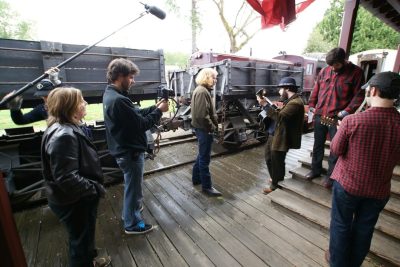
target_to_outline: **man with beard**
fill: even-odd
[[[271,179],[270,187],[264,188],[263,193],[267,194],[273,191],[279,187],[278,182],[283,181],[285,174],[285,160],[288,150],[292,148],[297,149],[301,147],[301,137],[305,110],[304,109],[304,104],[300,96],[297,94],[298,88],[294,79],[290,77],[285,77],[278,83],[279,93],[283,102],[283,107],[279,109],[270,106],[266,100],[258,96],[257,99],[260,105],[264,106],[267,113],[267,116],[273,120],[275,124],[275,129],[273,133],[269,131],[269,136],[266,144],[265,157],[267,166]]]
[[[326,59],[328,66],[321,70],[318,76],[313,90],[309,100],[309,105],[310,111],[314,113],[314,141],[311,170],[306,176],[309,181],[321,175],[322,169],[322,163],[324,155],[325,144],[327,133],[331,141],[335,135],[337,130],[336,124],[325,125],[324,119],[341,120],[346,116],[356,111],[363,101],[364,97],[364,91],[360,89],[364,82],[363,70],[359,67],[350,62],[345,60],[345,53],[344,49],[337,47],[328,52]],[[323,185],[327,188],[332,188],[332,180],[330,177],[338,157],[331,152],[328,159],[328,170]]]
[[[168,103],[162,100],[152,107],[141,109],[136,108],[128,97],[128,91],[135,82],[134,78],[139,72],[138,67],[130,61],[122,58],[112,60],[107,69],[107,75],[108,85],[103,96],[103,107],[107,141],[108,147],[111,155],[114,156],[124,176],[124,197],[122,217],[126,234],[143,234],[153,230],[152,224],[146,224],[142,218],[141,213],[143,196],[142,187],[144,167],[144,153],[147,147],[147,140],[145,132],[151,128],[160,120],[162,113],[168,111]]]
[[[362,88],[366,90],[366,98],[369,108],[364,112],[346,117],[341,123],[337,133],[331,143],[331,150],[339,157],[335,168],[332,174],[334,181],[333,186],[329,250],[326,254],[326,259],[330,262],[330,266],[360,266],[369,250],[375,226],[380,213],[388,201],[391,194],[391,181],[394,168],[400,161],[400,114],[393,105],[395,99],[399,97],[400,89],[400,74],[392,72],[382,72],[372,77],[368,83]]]

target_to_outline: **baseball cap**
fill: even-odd
[[[36,89],[37,89],[35,93],[34,92],[34,96],[39,97],[47,96],[50,92],[52,90],[56,88],[58,86],[56,86],[48,79],[43,79],[36,85]]]
[[[369,86],[376,86],[380,91],[385,92],[390,92],[394,90],[400,90],[400,76],[398,73],[387,71],[389,72],[383,72],[376,74],[365,84],[361,87],[361,88],[365,90]]]

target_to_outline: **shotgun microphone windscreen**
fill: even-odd
[[[155,6],[150,6],[146,4],[145,3],[145,8],[148,12],[162,20],[165,19],[166,15],[166,13],[162,10],[159,8]]]

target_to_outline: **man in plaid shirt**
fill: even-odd
[[[360,89],[364,82],[363,70],[349,61],[345,61],[345,50],[339,47],[329,51],[326,57],[326,62],[328,66],[321,70],[318,76],[313,90],[309,100],[310,111],[315,113],[314,128],[314,141],[311,170],[306,176],[308,181],[321,175],[325,144],[327,134],[329,134],[331,141],[335,135],[337,130],[335,125],[328,126],[321,123],[321,117],[325,116],[331,118],[342,119],[349,114],[354,113],[364,100],[364,91]],[[328,168],[327,175],[324,181],[324,186],[328,188],[332,187],[332,181],[330,177],[338,157],[331,152],[328,161]]]
[[[333,186],[329,251],[326,255],[328,260],[330,253],[330,266],[360,266],[369,250],[374,229],[380,213],[388,201],[390,196],[391,181],[394,167],[400,163],[400,113],[393,107],[394,99],[399,98],[400,88],[400,75],[393,72],[384,72],[374,75],[365,87],[367,103],[371,107],[364,112],[344,118],[336,134],[331,143],[331,151],[339,157],[331,177],[334,179]]]

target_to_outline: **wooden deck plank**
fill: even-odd
[[[172,243],[165,234],[160,227],[157,227],[157,223],[156,219],[152,216],[150,212],[145,208],[143,212],[143,215],[146,221],[151,224],[156,226],[156,227],[151,233],[147,235],[147,238],[151,244],[153,248],[160,260],[163,266],[170,266],[183,267],[188,265],[183,258],[179,253]]]
[[[309,200],[301,198],[297,196],[284,191],[285,190],[277,190],[269,195],[271,201],[279,205],[284,208],[302,216],[315,223],[327,229],[329,228],[330,220],[330,210],[326,207],[319,205],[313,205],[313,202]],[[385,238],[380,232],[375,232],[372,240],[371,247],[371,252],[395,264],[400,265],[400,254],[397,252],[400,251],[400,243],[395,241],[391,239]]]
[[[148,223],[153,224],[155,229],[150,233],[145,236],[149,242],[163,265],[168,266],[186,266],[188,265],[165,234],[160,227],[157,226],[157,221],[148,210],[144,204],[144,210],[142,214],[144,219]],[[111,192],[108,192],[108,194],[112,194],[112,201],[111,201],[114,213],[116,218],[119,219],[122,210],[123,196],[123,185],[118,185],[113,187]],[[120,226],[123,227],[122,220]],[[130,246],[131,250],[134,247]],[[133,237],[132,239],[134,242],[135,240]],[[126,235],[122,234],[124,236]]]
[[[148,258],[156,256],[159,260],[153,259],[154,263],[150,262],[146,262],[147,255],[142,252],[138,256],[136,251],[142,250],[141,244],[143,240],[139,240],[144,236],[128,236],[122,233],[122,236],[126,236],[128,239],[127,243],[139,266],[147,264],[143,266],[156,266],[160,264],[171,266],[187,266],[185,261],[177,251],[171,242],[161,229],[157,227],[157,223],[149,211],[145,208],[142,215],[145,221],[152,224],[155,229],[149,234],[145,235],[145,237],[155,252],[149,250],[147,243],[146,246],[146,251],[150,251],[152,255]],[[122,210],[123,196],[123,185],[114,186],[110,193],[114,196],[110,200],[116,218],[119,219]],[[120,227],[122,230],[123,226],[122,221],[120,221]]]
[[[147,187],[144,187],[144,201],[146,206],[149,210],[152,215],[156,218],[158,223],[161,228],[171,241],[179,252],[180,254],[190,266],[212,266],[213,264],[210,260],[197,245],[185,232],[176,222],[166,210],[163,206],[155,197],[149,190]]]
[[[49,207],[45,206],[37,210],[42,213],[42,222],[40,232],[40,238],[37,244],[37,258],[34,266],[42,267],[49,266],[49,267],[62,266],[68,266],[67,234],[65,228],[61,224],[55,214],[51,211]]]
[[[223,200],[216,200],[208,197],[192,187],[191,182],[187,179],[182,178],[173,180],[175,186],[182,188],[194,196],[195,196],[194,202],[206,212],[210,216],[228,231],[232,235],[236,238],[260,258],[268,265],[273,266],[292,266],[293,264],[289,262],[283,257],[269,246],[270,245],[252,234],[247,227],[245,227],[234,220],[223,212],[220,207],[222,205],[226,205]],[[180,172],[180,178],[188,174]]]
[[[134,259],[137,266],[163,266],[159,259],[158,256],[153,249],[151,244],[148,241],[147,236],[150,234],[140,235],[128,235],[124,233],[124,227],[123,222],[120,218],[122,208],[123,198],[123,186],[119,185],[114,187],[112,193],[118,197],[112,197],[107,199],[112,207],[112,211],[115,215],[116,220],[118,223],[115,227],[114,231],[120,231]]]
[[[156,179],[162,188],[168,188],[168,193],[189,215],[195,219],[197,223],[203,227],[220,245],[242,265],[257,266],[265,266],[265,263],[253,253],[238,240],[231,235],[229,231],[228,231],[219,224],[200,207],[194,203],[200,204],[197,199],[190,191],[197,190],[192,188],[187,190],[177,185],[177,181],[179,178],[174,175],[173,179],[171,174],[166,174],[165,177]]]
[[[257,181],[262,183],[262,179],[258,179],[258,175],[251,174],[250,169],[254,169],[252,165],[251,167],[247,162],[243,162],[240,158],[237,161],[232,158],[229,158],[229,162],[224,162],[224,164],[229,164],[233,167],[236,166],[235,172],[245,171],[248,176],[246,182],[250,182],[248,180],[250,176],[253,176]],[[252,207],[246,203],[239,202],[231,203],[243,212],[251,214],[249,217],[253,219],[258,216],[259,212],[255,211],[253,207]],[[271,225],[271,219],[267,217],[258,220],[266,221],[270,222],[264,224],[267,229],[272,233],[282,233],[283,229],[283,233],[287,232],[287,228],[285,229],[279,226],[275,225],[280,225],[278,224]],[[303,260],[308,257],[304,255],[301,255],[300,250],[307,246],[307,242],[303,239],[298,242],[295,248],[296,252],[292,252],[302,256]],[[217,181],[222,175],[226,171],[219,170],[216,168],[213,169]],[[290,243],[292,245],[296,243],[298,237],[295,235],[286,238],[291,240]],[[319,250],[316,254],[316,257],[320,257],[321,262],[325,262],[322,251]],[[238,186],[232,190],[236,193],[236,189],[242,187]],[[283,255],[290,260],[290,255]],[[285,241],[286,236],[284,235],[278,238],[284,238]],[[229,187],[224,186],[224,191]],[[261,235],[264,233],[257,233],[257,235]],[[303,264],[313,264],[309,262],[305,263]],[[231,182],[234,181],[231,175]],[[256,193],[261,192],[261,189]],[[274,229],[274,226],[279,227]],[[291,249],[285,249],[288,251]],[[279,244],[279,241],[276,242]]]
[[[329,208],[331,208],[332,196],[331,191],[316,185],[313,183],[301,182],[295,179],[288,179],[280,184],[286,189],[292,191],[292,192]],[[400,221],[389,214],[385,213],[381,213],[378,221],[375,228],[383,232],[400,240]]]
[[[170,197],[166,191],[170,188],[162,188],[154,180],[149,180],[145,182],[147,187],[172,216],[180,226],[192,239],[201,249],[216,266],[240,266],[240,264],[204,229],[187,213]]]
[[[261,193],[261,188],[267,183],[263,182],[257,189],[252,192],[243,192],[243,194],[235,194],[250,205],[259,210],[264,214],[271,217],[271,218],[284,225],[292,231],[300,235],[307,240],[314,243],[322,249],[327,249],[328,240],[327,235],[318,231],[310,231],[309,226],[302,224],[295,220],[283,214],[279,211],[271,207],[270,199]],[[236,179],[238,182],[238,187],[244,186],[242,184],[248,182],[244,180]],[[222,169],[227,167],[224,165],[222,165]],[[229,170],[224,169],[224,171],[229,172]]]
[[[396,196],[396,197],[400,198],[400,181],[393,179],[391,181],[391,191],[392,195]]]
[[[390,212],[396,215],[396,216],[400,216],[400,199],[396,198],[390,198],[388,203],[387,204],[384,209],[385,212]],[[311,159],[306,159],[304,160],[299,160],[301,161],[303,165],[310,166],[311,166]],[[323,161],[323,173],[326,173],[327,166],[328,166],[326,161]],[[312,181],[316,183],[319,182],[317,181],[319,180]]]
[[[322,265],[325,264],[324,251],[320,247],[316,246],[312,243],[306,239],[302,237],[295,232],[290,231],[290,229],[276,220],[261,212],[257,209],[248,203],[244,201],[236,201],[231,204],[244,213],[250,218],[260,224],[267,228],[270,232],[275,233],[283,240],[287,242],[297,250],[297,254],[300,255],[304,259],[310,257],[314,261],[314,265],[317,263]],[[253,194],[261,194],[261,186],[260,189],[254,192]],[[240,186],[236,186],[233,190],[234,192],[238,190],[235,188],[241,188],[241,184]],[[230,188],[224,187],[225,190],[229,190]],[[311,264],[310,262],[303,264]],[[258,232],[258,237],[260,234]],[[286,257],[288,255],[283,255]],[[235,195],[238,193],[234,193]]]
[[[24,252],[26,260],[28,266],[35,266],[37,253],[37,248],[38,250],[37,243],[39,242],[41,223],[42,225],[42,213],[36,209],[33,209],[22,212],[14,213],[14,217],[17,228],[18,229],[21,242]]]
[[[102,236],[107,243],[107,253],[111,256],[112,262],[112,267],[137,266],[135,261],[128,247],[125,236],[122,233],[122,229],[120,223],[120,216],[115,214],[112,207],[110,203],[110,199],[116,198],[115,191],[116,191],[115,187],[110,187],[106,195],[106,198],[100,202],[101,205],[99,206],[98,213],[97,228],[98,234]]]

